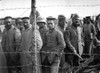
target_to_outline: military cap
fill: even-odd
[[[79,18],[78,14],[73,14],[72,19],[74,19]]]
[[[50,16],[45,19],[50,20],[55,20],[57,19],[51,16]]]
[[[14,19],[10,16],[7,16],[3,19],[5,20],[11,18],[9,19]]]
[[[88,16],[85,18],[89,19],[92,17]]]
[[[27,19],[31,19],[28,17],[23,17],[22,20]]]
[[[63,15],[58,15],[58,19],[62,18],[65,19],[65,16]]]
[[[37,20],[37,23],[44,22],[42,23],[46,23],[45,19],[40,19],[42,20]]]

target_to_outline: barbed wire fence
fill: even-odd
[[[100,5],[51,5],[47,6],[39,6],[35,7],[41,10],[40,8],[43,7],[96,7],[100,6]],[[0,11],[11,10],[17,10],[22,9],[26,9],[23,13],[18,16],[21,16],[29,10],[32,8],[6,8],[4,9],[0,9]],[[28,65],[18,66],[7,66],[9,67],[5,66],[0,66],[0,68],[5,68],[12,67],[10,68],[16,67],[20,67],[29,66],[33,64],[26,64]],[[60,52],[49,52],[37,51],[37,53],[53,53],[54,54],[55,53],[56,54]],[[9,53],[24,53],[26,52],[0,52],[1,54],[4,53],[2,54]],[[88,66],[91,67],[95,67],[100,66],[100,64],[98,65]],[[25,53],[30,53],[35,51],[25,51],[27,52]],[[37,66],[41,66],[48,67],[48,66],[41,65],[37,65]],[[73,53],[62,53],[65,54],[75,54]],[[85,55],[90,55],[88,54],[82,54]],[[96,55],[100,55],[100,54],[93,54]],[[21,44],[20,42],[19,44]],[[60,66],[59,68],[61,68]],[[44,11],[44,13],[45,13],[45,12]],[[12,44],[11,43],[11,45],[12,45]],[[7,46],[7,45],[6,44],[6,46]]]

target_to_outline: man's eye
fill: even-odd
[[[53,23],[48,23],[48,25],[51,25]]]
[[[11,22],[5,22],[6,24]]]
[[[22,23],[26,23],[28,22],[24,22]]]

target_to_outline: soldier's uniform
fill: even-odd
[[[65,44],[62,33],[57,30],[55,28],[51,30],[48,30],[45,35],[45,40],[43,46],[42,50],[41,48],[42,54],[42,62],[45,62],[44,66],[45,65],[46,66],[50,66],[50,73],[58,73],[60,61],[60,58],[62,50],[65,48]],[[49,18],[52,20],[53,20],[53,18]],[[45,63],[48,62],[48,64]]]

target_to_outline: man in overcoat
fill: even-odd
[[[42,62],[43,66],[45,66],[50,67],[50,71],[47,72],[54,73],[58,73],[60,61],[61,55],[62,52],[65,47],[65,44],[63,36],[61,32],[60,32],[56,29],[55,28],[56,24],[55,26],[56,22],[55,21],[56,19],[50,16],[50,17],[47,18],[47,26],[49,30],[46,32],[45,36],[45,40],[43,46],[42,50],[41,48],[42,56]]]
[[[38,67],[41,67],[39,65],[39,61],[40,59],[38,57],[38,53],[40,50],[42,46],[42,40],[40,36],[40,34],[37,28],[35,30],[35,25],[33,28],[31,24],[30,25],[30,21],[29,17],[24,17],[23,19],[22,17],[24,27],[25,29],[26,30],[22,31],[22,38],[21,42],[20,51],[21,52],[20,55],[21,62],[22,72],[25,73],[39,73],[40,71],[39,72]]]

